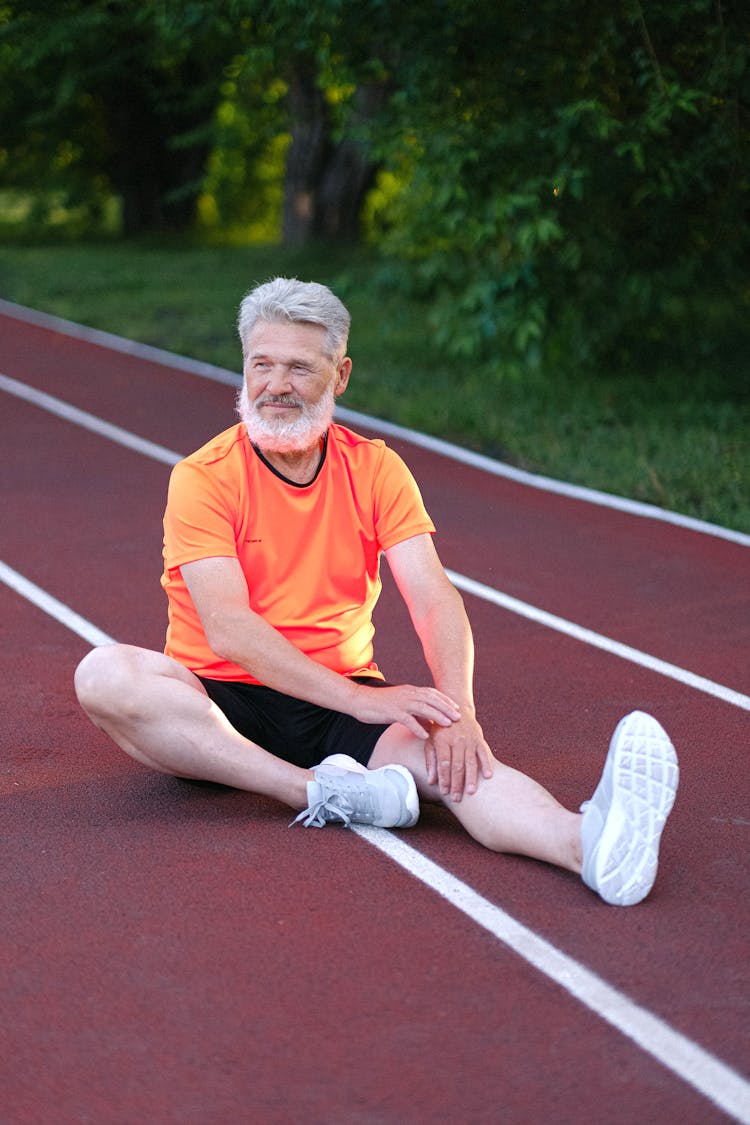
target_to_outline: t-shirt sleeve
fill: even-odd
[[[186,563],[212,557],[238,557],[233,513],[226,494],[226,488],[211,474],[209,466],[187,460],[178,463],[171,473],[164,522],[164,560],[167,569],[175,569]]]
[[[390,447],[386,447],[374,484],[375,529],[380,549],[386,550],[400,542],[419,534],[434,533],[435,527],[427,512],[417,483],[403,460]]]

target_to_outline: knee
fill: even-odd
[[[127,698],[126,684],[130,676],[127,656],[124,646],[116,645],[105,645],[94,649],[79,663],[74,676],[74,686],[77,698],[83,709],[91,716],[109,713],[116,708],[117,701]]]

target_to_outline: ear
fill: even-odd
[[[348,384],[352,368],[352,361],[347,355],[338,366],[336,380],[334,386],[334,395],[337,397],[344,393]]]

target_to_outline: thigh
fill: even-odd
[[[76,669],[75,680],[76,691],[82,704],[128,699],[150,685],[158,685],[158,677],[177,680],[204,695],[205,691],[199,679],[185,667],[163,653],[127,644],[112,644],[99,646],[90,651]]]

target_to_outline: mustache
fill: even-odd
[[[256,408],[269,404],[293,407],[301,407],[305,404],[290,395],[267,395],[255,401]]]

